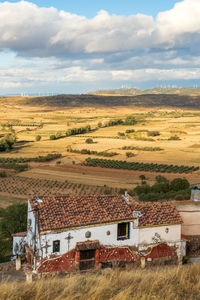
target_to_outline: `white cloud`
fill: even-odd
[[[16,88],[22,86],[46,85],[75,83],[128,81],[141,82],[167,80],[187,80],[200,79],[200,74],[199,70],[200,62],[199,56],[200,46],[200,0],[185,0],[176,4],[170,11],[160,12],[155,20],[150,16],[140,14],[128,16],[109,15],[106,11],[102,10],[93,18],[89,19],[85,17],[58,10],[54,8],[41,8],[29,2],[23,1],[15,3],[6,2],[0,3],[0,26],[0,50],[5,52],[0,52],[0,88]]]

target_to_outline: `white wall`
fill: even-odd
[[[28,202],[28,208],[27,225],[27,237],[26,242],[27,240],[28,245],[32,247],[34,242],[33,243],[33,239],[35,235],[35,219],[34,214],[31,207],[29,200]],[[29,220],[31,220],[31,225],[29,228]],[[36,230],[36,235],[37,233],[37,228]]]
[[[130,238],[123,240],[117,240],[117,224],[99,225],[97,226],[87,227],[71,230],[54,233],[45,234],[41,235],[42,246],[47,240],[49,247],[47,256],[53,252],[53,241],[60,240],[60,252],[56,254],[63,254],[75,248],[77,242],[81,242],[98,240],[102,245],[111,246],[124,246],[128,245],[130,246],[137,245],[138,241],[138,229],[133,228],[133,222],[130,222]],[[70,232],[72,239],[70,239],[69,248],[68,247],[68,242],[66,238]],[[91,232],[91,238],[86,238],[85,235],[87,231]],[[43,253],[44,258],[46,251],[44,248]],[[110,231],[110,235],[107,235],[107,231]]]
[[[154,237],[156,233],[161,237],[162,241],[170,243],[172,242],[179,241],[180,243],[181,237],[181,224],[176,224],[178,225],[159,226],[142,228],[139,229],[139,241],[138,241],[140,245],[145,245],[152,244],[153,242],[153,237]],[[167,227],[168,229],[168,234],[166,231]]]

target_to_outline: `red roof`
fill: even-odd
[[[121,196],[102,195],[92,195],[90,196],[78,196],[40,197],[43,202],[38,204],[39,211],[40,229],[41,231],[52,230],[91,225],[114,222],[133,219],[132,211],[130,207],[126,202]],[[35,198],[30,200],[30,202],[33,212],[35,209]]]
[[[183,222],[179,213],[174,206],[168,203],[152,202],[148,202],[144,203],[133,201],[131,205],[133,211],[140,211],[142,215],[139,219],[139,225],[140,227],[151,226],[161,225],[174,224],[179,224]]]
[[[27,236],[27,232],[18,232],[20,233],[15,233],[11,235],[14,237],[26,237]]]

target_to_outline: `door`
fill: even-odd
[[[93,269],[95,266],[95,261],[96,249],[91,249],[93,250],[81,250],[80,253],[80,259],[79,268],[80,270],[84,270]]]

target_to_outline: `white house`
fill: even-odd
[[[175,207],[166,203],[141,203],[133,201],[128,195],[124,196],[104,196],[92,195],[88,196],[41,197],[39,199],[34,198],[28,201],[28,224],[26,242],[26,249],[28,261],[40,272],[42,267],[43,272],[70,270],[75,268],[84,269],[106,264],[132,262],[138,261],[142,257],[148,261],[161,258],[175,257],[184,255],[184,243],[181,239],[181,218]],[[16,240],[14,236],[13,242],[16,246]]]

